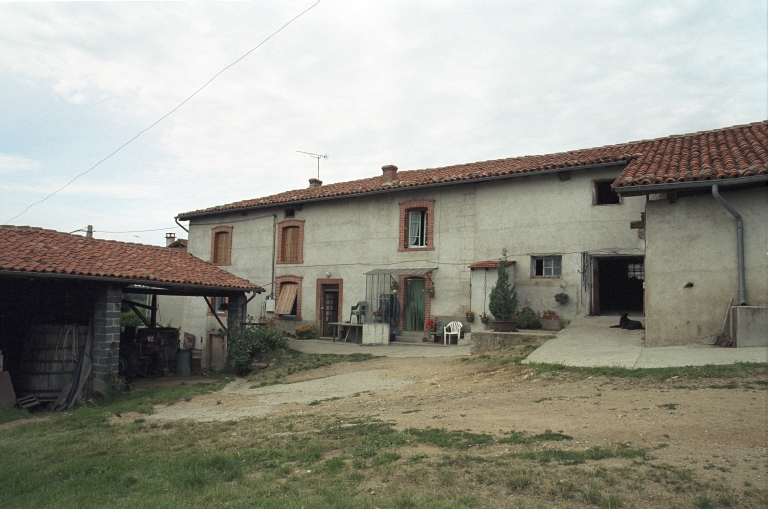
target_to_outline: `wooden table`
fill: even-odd
[[[347,342],[347,335],[342,340],[341,336],[344,335],[344,329],[346,328],[355,330],[355,339],[356,343],[360,343],[363,323],[335,322],[327,322],[333,326],[333,340],[334,342],[338,340]],[[341,331],[341,335],[339,334],[340,329]]]

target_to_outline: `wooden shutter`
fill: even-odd
[[[229,232],[219,232],[215,234],[213,263],[226,263],[228,260],[229,236]]]
[[[275,314],[290,314],[296,299],[297,291],[297,284],[287,283],[281,286],[280,293],[276,305]]]
[[[286,227],[283,231],[283,261],[288,262],[293,262],[298,261],[298,241],[299,227]]]

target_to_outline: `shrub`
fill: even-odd
[[[317,328],[313,325],[307,325],[305,326],[297,327],[295,330],[295,334],[297,339],[318,339],[318,333]]]
[[[525,329],[540,329],[542,326],[534,310],[528,306],[524,306],[521,310],[515,313],[515,319],[517,322],[517,327]]]
[[[229,337],[234,364],[235,373],[240,376],[247,375],[251,369],[251,360],[256,355],[263,355],[271,353],[280,349],[287,349],[289,346],[287,340],[283,335],[283,331],[274,325],[274,323],[270,323],[266,325],[246,325],[243,329],[243,334],[235,332],[230,332]],[[253,320],[252,317],[247,317],[249,322]]]
[[[494,318],[498,321],[508,321],[512,320],[518,305],[518,301],[516,291],[511,284],[509,278],[508,268],[510,264],[507,258],[507,249],[502,249],[502,256],[498,270],[498,276],[496,285],[492,288],[489,299],[489,309]]]

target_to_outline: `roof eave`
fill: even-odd
[[[179,289],[189,291],[212,292],[251,292],[262,293],[267,290],[256,285],[252,288],[248,288],[225,286],[218,285],[214,286],[190,283],[163,282],[161,281],[98,276],[94,276],[73,274],[64,274],[48,272],[35,272],[4,270],[0,270],[0,277],[6,276],[20,278],[53,279],[79,280],[93,282],[99,282],[126,285],[141,285],[153,287],[173,289]],[[200,295],[210,295],[205,292]]]
[[[492,181],[520,177],[525,177],[558,173],[569,171],[591,169],[626,165],[628,161],[623,159],[609,162],[530,171],[485,177],[472,178],[442,182],[392,188],[331,196],[305,199],[233,208],[222,210],[185,213],[177,215],[175,219],[185,221],[202,217],[238,212],[239,213],[267,208],[282,207],[300,204],[325,201],[406,191],[408,190],[440,187],[452,185]]]
[[[706,189],[710,188],[714,185],[721,187],[747,186],[761,182],[768,181],[768,175],[756,175],[756,176],[732,178],[728,179],[716,179],[700,181],[682,182],[642,185],[619,187],[614,188],[615,192],[623,197],[637,196],[687,190],[702,189]]]

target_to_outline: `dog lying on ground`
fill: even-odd
[[[611,328],[618,328],[630,330],[638,330],[645,329],[640,321],[632,320],[628,318],[628,313],[622,313],[620,316],[620,320],[618,325],[611,326]]]

